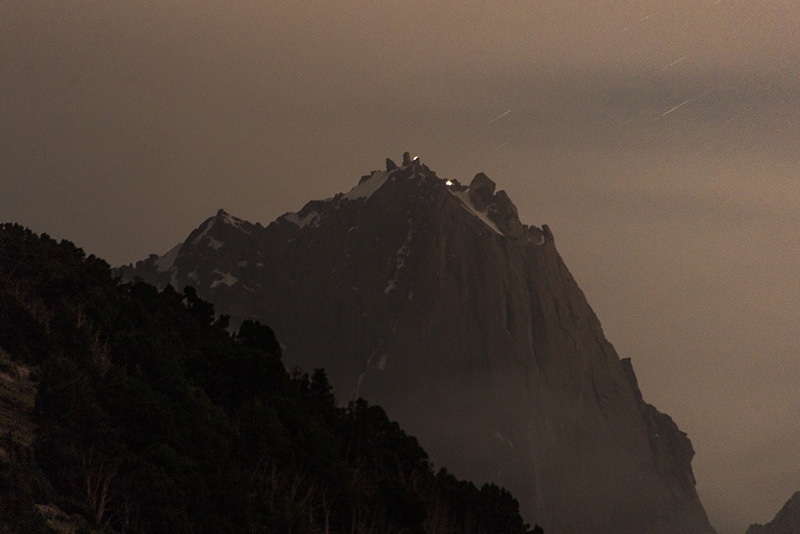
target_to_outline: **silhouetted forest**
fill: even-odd
[[[232,335],[226,316],[216,317],[212,305],[200,299],[190,286],[180,293],[168,286],[163,292],[142,282],[121,284],[106,263],[71,244],[35,234],[17,224],[0,226],[0,378],[11,384],[29,381],[37,387],[32,411],[8,409],[0,438],[0,533],[35,533],[71,528],[79,532],[262,533],[531,533],[519,515],[517,501],[503,488],[460,481],[443,469],[435,472],[424,450],[378,407],[361,400],[339,407],[323,370],[290,373],[282,366],[280,346],[269,326],[247,321]],[[29,435],[17,429],[26,428],[27,416],[36,427]]]

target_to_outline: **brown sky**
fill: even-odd
[[[574,0],[481,3],[460,1],[349,2],[0,0],[0,217],[69,240],[117,265],[167,250],[220,207],[240,217],[265,223],[312,200],[351,188],[362,175],[409,149],[440,175],[466,181],[482,170],[509,192],[526,224],[550,224],[562,253],[622,357],[632,357],[646,399],[671,415],[692,439],[697,452],[694,465],[701,497],[719,534],[742,533],[749,522],[767,522],[800,484],[800,344],[797,326],[800,308],[800,5],[796,0]]]

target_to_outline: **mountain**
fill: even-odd
[[[797,534],[800,530],[800,492],[796,492],[785,504],[772,521],[765,525],[754,524],[749,527],[745,534]]]
[[[285,362],[306,369],[324,366],[336,391],[378,403],[420,440],[435,463],[449,465],[457,475],[502,484],[517,497],[526,519],[556,533],[713,533],[696,492],[691,462],[694,452],[688,438],[670,418],[642,400],[630,359],[621,360],[602,332],[601,325],[557,251],[551,230],[522,224],[513,201],[485,175],[479,172],[468,185],[440,178],[425,165],[405,154],[401,166],[387,159],[386,168],[364,176],[351,191],[305,205],[300,211],[283,215],[266,227],[236,219],[222,210],[202,224],[170,252],[118,269],[125,279],[138,277],[162,287],[192,285],[234,322],[254,318],[272,326],[284,344]]]

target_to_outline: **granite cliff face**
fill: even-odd
[[[297,213],[287,213],[266,227],[241,221],[222,211],[206,221],[173,251],[119,269],[124,278],[137,276],[158,285],[193,286],[221,312],[235,319],[256,318],[272,326],[285,348],[285,362],[305,368],[325,367],[340,400],[361,396],[381,405],[419,439],[437,465],[446,465],[460,476],[503,484],[516,495],[526,520],[554,533],[713,533],[696,493],[690,462],[694,453],[690,441],[671,419],[643,401],[630,360],[621,360],[604,336],[599,322],[557,251],[551,230],[521,224],[512,200],[482,173],[467,186],[439,178],[426,166],[406,156],[399,167],[388,159],[386,169],[363,177],[355,189],[327,200],[310,202]]]
[[[800,492],[796,492],[785,504],[772,521],[765,525],[754,524],[749,527],[745,534],[797,534],[800,530]]]

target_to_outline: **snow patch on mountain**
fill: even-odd
[[[360,392],[360,388],[362,384],[366,373],[362,372],[359,376],[356,382],[356,384],[351,395],[351,397],[356,398],[360,397],[359,392]]]
[[[502,442],[506,445],[511,448],[515,447],[514,446],[513,442],[506,437],[498,430],[497,429],[494,433],[494,437],[501,441]]]
[[[297,226],[301,229],[308,227],[316,228],[318,225],[320,214],[312,210],[308,212],[308,213],[301,217],[298,213],[292,212],[287,213],[281,218],[284,220]]]
[[[156,269],[159,272],[168,272],[173,266],[183,243],[179,243],[157,259],[155,263]]]
[[[397,251],[394,258],[395,266],[395,271],[392,279],[390,279],[383,292],[388,295],[396,286],[400,270],[404,268],[406,260],[411,250],[410,244],[412,237],[412,231],[410,228],[402,246]]]
[[[220,250],[225,244],[226,243],[217,240],[209,236],[208,238],[209,240],[209,247],[213,248],[215,250]]]
[[[397,277],[396,276],[388,282],[387,285],[384,290],[384,293],[388,295],[396,286]]]
[[[195,245],[199,244],[204,237],[206,236],[213,226],[216,218],[212,218],[207,221],[204,226],[203,229],[199,235],[193,239],[192,244]]]
[[[195,245],[199,244],[208,234],[217,222],[234,227],[235,228],[246,234],[251,234],[245,227],[246,221],[232,216],[223,210],[221,209],[217,212],[216,216],[208,220],[202,227],[202,231],[192,240],[192,244]],[[218,250],[213,239],[211,246],[217,250]]]
[[[469,198],[469,188],[461,191],[455,191],[451,189],[447,190],[461,201],[464,208],[466,210],[472,214],[480,220],[493,231],[499,235],[505,235],[499,229],[493,221],[491,221],[485,212],[481,212],[476,209]]]
[[[221,278],[213,281],[210,287],[212,289],[222,284],[228,286],[232,286],[238,282],[238,279],[230,273],[223,273],[216,269],[215,268],[214,274],[221,277]]]
[[[251,233],[244,227],[245,221],[241,219],[232,216],[223,210],[220,210],[217,215],[216,219],[220,220],[223,223],[234,227],[242,231],[247,234]]]
[[[370,176],[362,180],[358,185],[342,196],[343,199],[348,199],[353,200],[361,198],[368,199],[385,183],[390,173],[383,171],[374,171]]]
[[[385,371],[387,360],[388,362],[388,355],[386,354],[382,354],[376,366],[378,370],[383,371]]]

